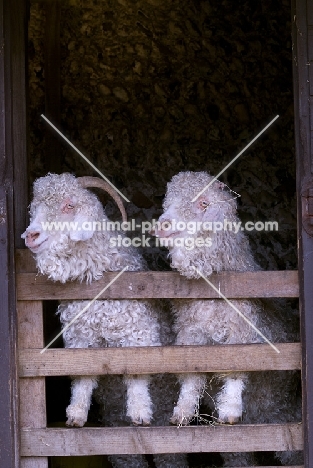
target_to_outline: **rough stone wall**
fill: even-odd
[[[126,206],[128,213],[139,221],[159,216],[167,182],[176,172],[184,170],[206,170],[216,175],[277,113],[281,117],[266,134],[220,178],[241,195],[239,202],[242,220],[275,220],[279,221],[279,233],[251,232],[250,237],[259,262],[266,269],[296,268],[295,158],[294,153],[290,5],[289,0],[238,1],[228,0],[70,0],[62,3],[61,25],[62,69],[61,127],[64,132],[132,202]],[[44,155],[44,125],[39,114],[44,111],[44,32],[46,21],[42,3],[32,3],[29,33],[30,117],[30,180],[49,171],[49,164]],[[62,156],[62,170],[82,175],[94,173],[78,155],[64,145]],[[165,255],[152,248],[145,251],[152,268],[166,268]],[[115,214],[111,201],[108,205],[108,215]]]

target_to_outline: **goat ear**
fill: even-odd
[[[78,213],[75,217],[70,232],[70,236],[71,240],[76,241],[85,241],[92,238],[94,233],[92,220],[87,217],[87,216],[80,213]]]
[[[212,204],[204,213],[203,219],[204,221],[217,222],[222,222],[223,224],[225,217],[224,209],[224,204]]]

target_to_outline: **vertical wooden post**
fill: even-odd
[[[60,101],[61,91],[61,85],[60,78],[61,70],[60,47],[60,21],[61,7],[60,0],[56,0],[52,2],[47,2],[45,6],[46,14],[45,49],[44,67],[45,79],[45,115],[55,125],[60,129],[61,117]],[[45,154],[49,171],[59,173],[61,172],[61,146],[59,138],[55,131],[47,125],[45,136]]]
[[[26,378],[20,379],[20,423],[22,428],[46,428],[46,408],[45,385],[45,377],[39,378]],[[43,322],[42,301],[18,301],[18,348],[43,348],[44,344],[43,331]],[[21,468],[48,468],[48,458],[44,457],[21,457]]]
[[[18,134],[21,141],[26,142],[24,113],[25,105],[23,92],[17,96],[18,83],[24,82],[25,60],[24,48],[25,39],[26,2],[22,0],[13,0],[9,2],[5,0],[0,0],[0,278],[1,296],[0,319],[0,357],[1,367],[0,390],[0,466],[7,468],[17,468],[19,464],[19,429],[17,411],[16,337],[16,308],[15,285],[14,256],[14,206],[13,202],[14,172],[14,159],[17,148],[15,139]],[[16,212],[18,218],[21,219],[20,211],[17,207]],[[20,157],[25,157],[24,152]]]
[[[13,220],[10,215],[13,211],[13,199],[12,186],[8,188],[6,184],[8,179],[3,180],[3,173],[0,166],[0,176],[2,179],[0,183],[0,275],[1,295],[0,320],[0,355],[1,369],[0,392],[0,466],[8,468],[18,467],[18,442],[19,438],[18,433],[17,396],[16,355],[16,321],[15,298],[14,257],[13,224]],[[0,134],[0,151],[2,156],[3,147],[2,136]],[[1,84],[2,77],[0,77]]]
[[[26,47],[27,41],[27,23],[28,15],[27,2],[14,2],[20,4],[15,6],[12,1],[11,9],[12,15],[11,29],[14,36],[14,40],[11,44],[12,76],[12,139],[14,159],[14,210],[15,248],[20,248],[24,247],[24,240],[21,239],[21,235],[28,224],[28,206],[29,202],[28,191],[27,144],[27,94],[28,94],[26,85],[27,61]]]
[[[313,26],[313,0],[293,0],[292,8],[293,42],[294,95],[295,103],[295,125],[297,172],[298,214],[299,262],[300,300],[301,324],[301,335],[303,350],[303,366],[302,370],[303,382],[303,407],[305,468],[313,468],[313,365],[313,290],[312,286],[313,272],[313,236],[307,232],[308,223],[304,222],[307,217],[308,205],[303,195],[308,186],[313,187],[312,167],[313,157],[312,153],[313,117],[313,84],[310,80],[310,75],[313,80],[313,38],[311,34]]]

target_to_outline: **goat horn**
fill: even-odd
[[[99,188],[109,193],[116,203],[122,215],[123,222],[127,222],[127,217],[125,209],[122,201],[120,197],[116,191],[104,180],[97,177],[87,176],[83,176],[85,177],[78,177],[77,179],[82,187],[85,188]]]

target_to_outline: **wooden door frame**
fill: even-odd
[[[306,232],[303,220],[307,216],[304,197],[308,182],[313,189],[312,177],[313,167],[313,76],[313,0],[292,0],[293,50],[294,105],[295,115],[295,134],[297,174],[298,220],[298,246],[300,298],[302,357],[303,415],[305,467],[313,468],[313,462],[313,290],[312,286],[313,276],[313,237]]]
[[[26,72],[26,40],[27,0],[0,0],[0,199],[0,284],[3,299],[0,309],[1,376],[0,381],[0,465],[8,468],[19,467],[19,447],[16,348],[16,311],[14,249],[21,246],[20,234],[26,225],[27,198],[27,175]],[[302,224],[303,208],[301,195],[305,181],[312,177],[313,167],[312,143],[313,139],[313,0],[292,0],[293,50],[294,87],[295,107],[295,130],[297,173],[298,213],[300,300],[303,353],[303,412],[305,453],[305,467],[313,468],[313,301],[313,237],[307,234]]]
[[[0,390],[0,467],[14,468],[19,466],[19,441],[16,342],[16,306],[14,253],[15,247],[22,247],[20,235],[25,226],[26,222],[28,200],[27,193],[27,160],[26,145],[27,137],[26,114],[26,64],[25,59],[27,7],[27,0],[0,0],[0,286],[1,290],[0,319],[0,359],[1,367]]]

